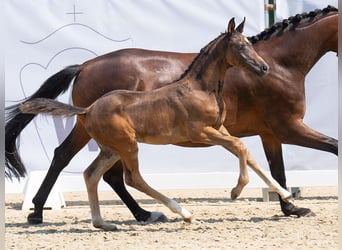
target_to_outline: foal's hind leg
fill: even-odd
[[[97,157],[91,164],[84,172],[84,177],[87,189],[90,208],[91,209],[92,221],[93,225],[97,228],[101,228],[108,231],[117,229],[115,225],[112,225],[104,222],[101,216],[100,212],[98,196],[98,183],[103,175],[109,168],[113,166],[114,163],[120,159],[112,150],[102,148],[101,151]]]
[[[136,144],[135,149],[131,145],[130,149],[130,153],[125,152],[124,154],[121,154],[123,160],[125,164],[125,179],[127,184],[148,195],[160,202],[170,209],[172,212],[177,213],[182,216],[183,219],[188,222],[191,222],[192,218],[192,214],[188,211],[180,206],[175,200],[170,199],[152,188],[145,182],[141,175],[139,170],[138,155],[138,148]]]
[[[147,211],[140,207],[134,199],[128,192],[124,183],[123,178],[123,164],[121,160],[119,160],[105,173],[103,177],[104,181],[108,183],[126,205],[129,209],[137,221],[152,222],[163,222],[168,221],[166,217],[163,213],[155,211],[151,212]]]

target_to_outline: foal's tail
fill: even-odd
[[[19,107],[20,104],[16,104],[5,109],[6,113],[5,138],[5,176],[11,180],[13,176],[17,178],[26,176],[26,169],[19,155],[16,143],[17,143],[17,138],[26,126],[36,115],[30,114],[24,114],[20,112]],[[77,77],[81,70],[81,65],[73,65],[65,68],[47,79],[39,89],[31,96],[24,100],[24,102],[37,98],[47,98],[54,99],[56,98],[67,90],[71,84],[73,78]]]
[[[19,108],[21,113],[28,114],[32,114],[36,115],[41,113],[45,114],[49,114],[53,116],[57,116],[70,117],[76,115],[86,114],[86,108],[82,108],[70,105],[46,98],[36,98],[31,100],[20,104]]]

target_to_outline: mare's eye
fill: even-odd
[[[240,42],[237,46],[238,50],[242,50],[243,48],[243,44],[241,43]]]

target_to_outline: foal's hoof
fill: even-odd
[[[240,192],[235,188],[233,188],[231,192],[231,199],[233,200],[237,199],[237,198],[240,194]]]
[[[105,226],[101,228],[105,231],[118,231],[118,228],[116,226],[112,225],[110,226]]]
[[[190,217],[183,218],[184,221],[188,223],[191,223],[194,219],[195,218],[191,215]]]
[[[115,225],[111,224],[110,224],[104,223],[106,224],[98,225],[94,225],[95,228],[97,228],[101,229],[105,231],[118,231],[118,229]]]
[[[36,214],[32,213],[28,215],[27,219],[28,223],[32,225],[41,224],[43,223],[43,219],[44,218],[40,217],[34,215]]]
[[[167,222],[168,220],[167,218],[163,213],[159,212],[151,212],[151,213],[150,217],[145,221],[148,222]]]

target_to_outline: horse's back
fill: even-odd
[[[140,49],[122,49],[95,58],[86,62],[82,65],[82,69],[73,86],[73,100],[76,106],[88,106],[104,94],[113,90],[123,89],[145,91],[155,89],[177,80],[189,65],[196,54],[192,53],[183,53],[156,51]]]

